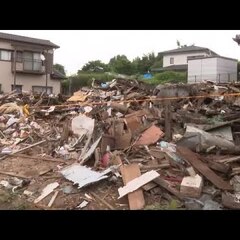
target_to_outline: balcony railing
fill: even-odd
[[[16,64],[16,72],[28,73],[43,74],[45,73],[45,67],[42,61],[41,60],[37,60],[27,59],[21,58],[23,59],[17,59]],[[12,69],[13,73],[15,69],[14,62],[15,61],[12,61]]]

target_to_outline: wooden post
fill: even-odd
[[[45,61],[45,65],[46,79],[46,93],[47,95],[48,81],[48,49],[47,52]]]
[[[166,100],[164,101],[165,115],[165,137],[166,141],[171,141],[172,139],[171,124],[172,121],[171,116],[171,111],[170,106],[171,108],[171,104],[170,100]]]
[[[15,90],[16,88],[16,47],[14,50],[14,80],[13,89],[11,90]]]
[[[67,94],[72,95],[72,78],[70,76],[69,81],[69,87],[68,91],[69,93]]]

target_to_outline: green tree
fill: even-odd
[[[154,53],[152,52],[153,53],[144,54],[142,58],[141,59],[139,58],[134,59],[134,61],[137,66],[137,72],[141,74],[143,74],[151,70],[152,66],[153,66],[157,59]]]
[[[54,64],[53,67],[55,69],[61,73],[65,75],[66,75],[65,69],[63,65],[59,64]]]
[[[134,67],[131,62],[132,61],[129,61],[125,55],[118,55],[110,59],[109,64],[110,69],[114,72],[121,74],[132,75],[135,71],[134,72]]]
[[[77,72],[80,73],[81,71],[88,72],[105,72],[109,70],[109,69],[108,65],[104,63],[99,60],[93,60],[95,61],[90,61],[83,66],[82,69]]]

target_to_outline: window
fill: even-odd
[[[23,53],[19,51],[17,51],[16,54],[16,61],[18,62],[22,62],[23,60]]]
[[[42,66],[41,55],[40,53],[28,52],[24,52],[23,54],[24,66],[24,70],[31,71],[40,71]]]
[[[19,93],[23,92],[22,91],[22,85],[15,85],[15,90]],[[14,85],[13,84],[11,86],[13,92],[14,88]]]
[[[11,61],[11,51],[5,50],[0,50],[0,60],[7,61]]]
[[[35,93],[39,93],[46,92],[46,86],[32,86],[32,91]],[[52,87],[47,87],[47,94],[51,94],[52,93],[53,89]]]
[[[170,59],[170,64],[174,64],[174,58],[172,56]]]

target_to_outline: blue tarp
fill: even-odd
[[[144,79],[151,79],[153,77],[151,73],[147,73],[143,75]]]

